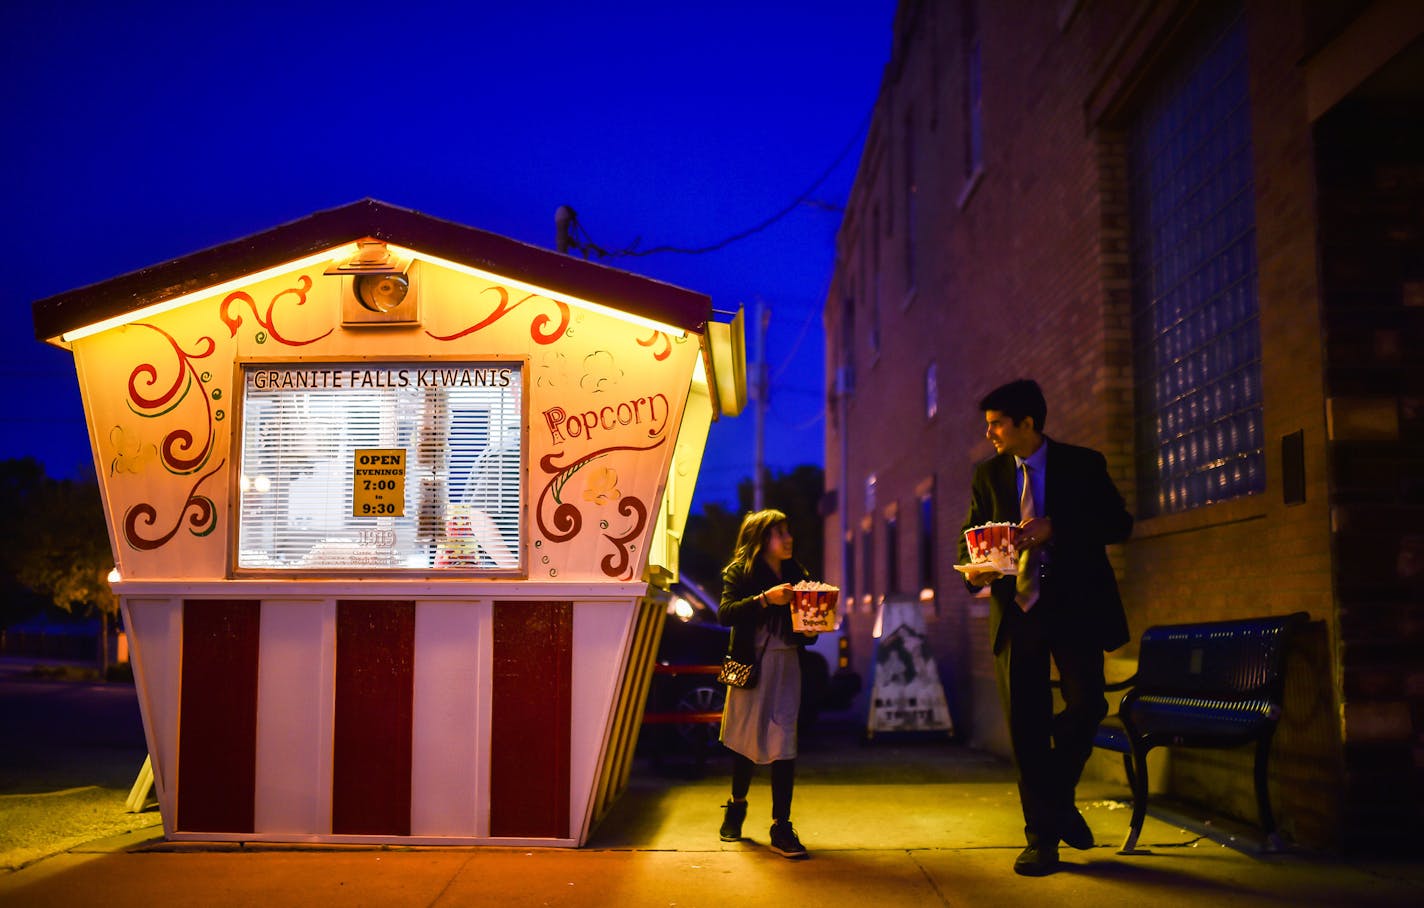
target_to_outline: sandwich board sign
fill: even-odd
[[[953,724],[935,660],[929,647],[921,604],[910,597],[887,597],[881,606],[877,627],[873,682],[867,728],[867,737],[884,732],[952,732]]]

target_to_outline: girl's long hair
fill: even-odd
[[[740,564],[744,570],[750,571],[763,552],[769,531],[777,524],[787,522],[787,514],[775,509],[765,509],[757,512],[748,512],[743,519],[738,534],[735,551],[728,566]]]

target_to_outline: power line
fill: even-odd
[[[823,421],[824,417],[824,412],[817,410],[811,418],[798,425],[793,427],[793,431],[798,433],[809,429],[813,426]]]
[[[578,218],[577,213],[572,211],[569,227],[569,245],[587,257],[591,255],[600,258],[637,257],[665,253],[695,255],[715,252],[768,228],[808,201],[812,193],[826,181],[858,143],[869,124],[870,113],[863,121],[833,161],[811,185],[786,206],[762,222],[708,245],[697,247],[685,247],[664,245],[643,249],[637,249],[638,238],[623,250],[611,251],[594,242]],[[825,203],[814,203],[819,207],[833,208]]]
[[[813,308],[807,314],[795,340],[791,346],[789,352],[784,355],[782,362],[772,377],[774,379],[780,378],[792,364],[813,322],[821,317],[820,310]]]

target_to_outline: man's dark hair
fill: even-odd
[[[1042,432],[1046,421],[1047,403],[1039,386],[1034,380],[1020,379],[1001,386],[993,390],[979,402],[979,410],[984,411],[992,410],[1001,412],[1008,416],[1017,427],[1025,417],[1033,417],[1036,431]]]

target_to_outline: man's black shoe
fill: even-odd
[[[1078,810],[1070,805],[1060,818],[1060,837],[1064,843],[1077,850],[1085,850],[1092,849],[1095,845],[1093,833],[1086,821]]]
[[[1057,846],[1042,846],[1035,844],[1030,844],[1017,858],[1014,865],[1014,871],[1020,875],[1029,876],[1043,876],[1051,874],[1057,871],[1059,866]]]

